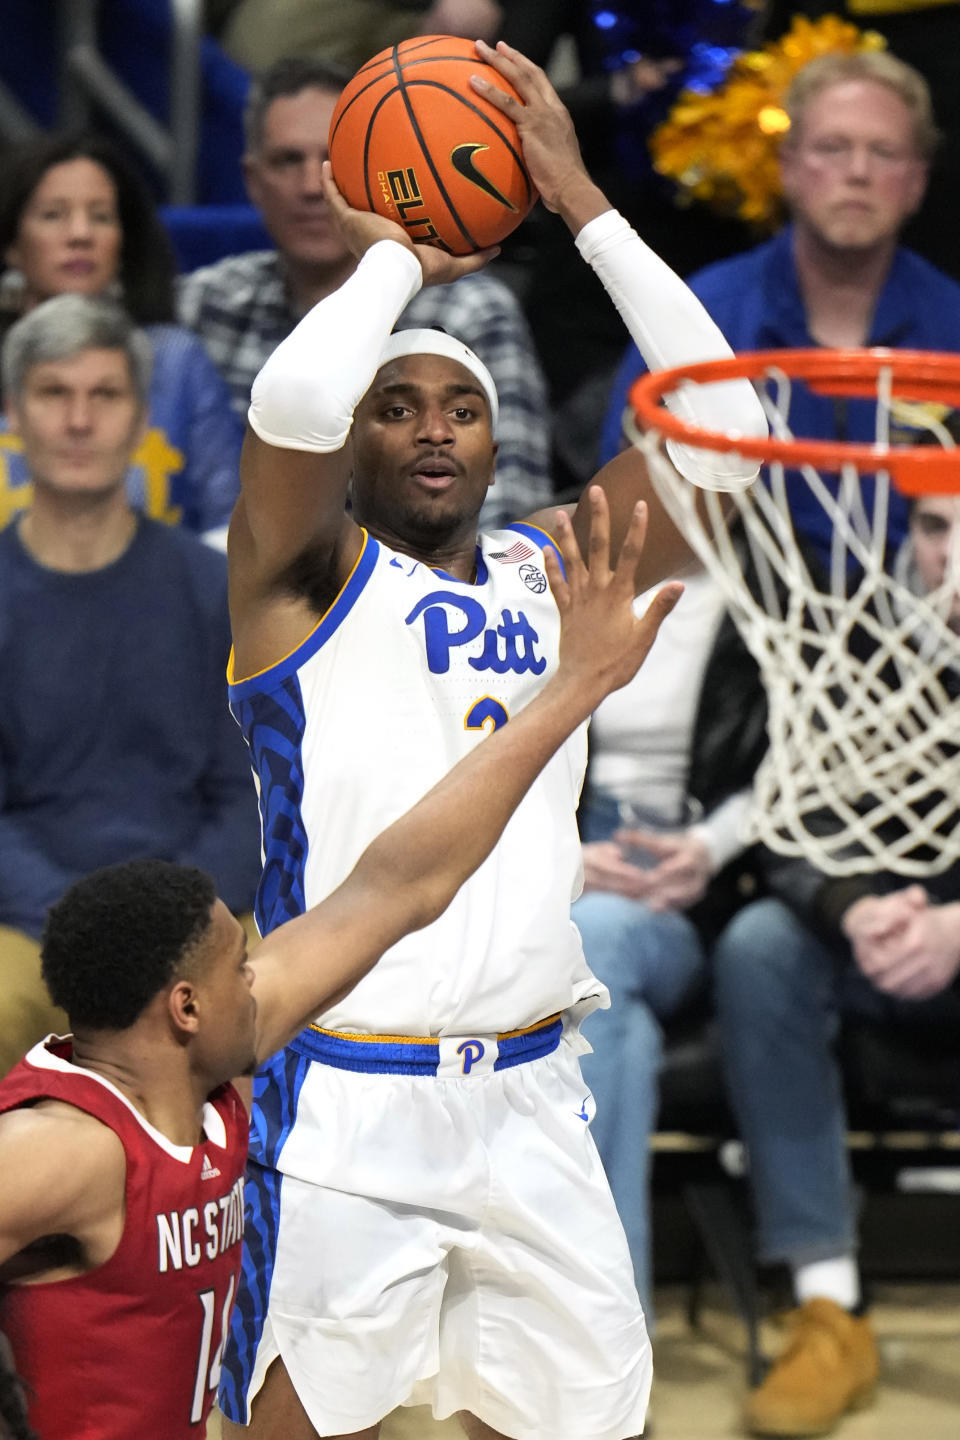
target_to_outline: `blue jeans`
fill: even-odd
[[[580,931],[588,966],[610,988],[611,1009],[592,1013],[584,1023],[583,1032],[595,1051],[582,1057],[582,1072],[597,1105],[592,1129],[628,1239],[640,1298],[650,1327],[652,1317],[649,1206],[649,1141],[656,1124],[658,1104],[657,1078],[662,1056],[661,1022],[674,1012],[696,987],[705,973],[706,959],[698,933],[689,919],[680,912],[653,913],[642,901],[593,890],[576,901],[571,913]],[[619,824],[615,802],[595,794],[585,800],[580,809],[581,834],[585,841],[607,840]]]
[[[729,1098],[747,1151],[760,1261],[796,1264],[852,1253],[856,1247],[855,1207],[846,1144],[846,1119],[840,1073],[832,1048],[838,1025],[842,964],[779,900],[762,898],[738,912],[723,931],[714,948],[715,995]]]

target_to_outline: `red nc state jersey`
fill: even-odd
[[[49,1041],[35,1047],[0,1083],[0,1112],[48,1098],[63,1101],[98,1118],[118,1135],[126,1154],[126,1215],[121,1241],[109,1261],[84,1275],[50,1283],[10,1285],[0,1301],[0,1327],[8,1336],[28,1397],[30,1423],[44,1440],[127,1440],[140,1435],[159,1440],[201,1440],[218,1385],[221,1351],[240,1266],[243,1225],[243,1174],[247,1151],[248,1119],[239,1096],[230,1085],[216,1090],[204,1107],[204,1141],[195,1147],[176,1146],[146,1121],[117,1088],[94,1073],[72,1065],[70,1041]]]

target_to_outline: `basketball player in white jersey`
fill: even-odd
[[[401,1403],[429,1403],[438,1417],[461,1413],[468,1436],[540,1440],[623,1440],[641,1432],[650,1384],[650,1353],[624,1236],[588,1129],[592,1106],[579,1072],[579,1019],[608,998],[587,967],[568,910],[581,881],[575,810],[586,758],[583,728],[553,758],[516,812],[494,852],[437,923],[391,949],[374,972],[318,1017],[255,1081],[244,1274],[224,1361],[221,1408],[254,1436],[376,1438],[382,1418]],[[556,666],[559,617],[543,571],[554,513],[478,538],[476,517],[495,470],[497,399],[488,371],[464,345],[437,331],[389,332],[420,284],[445,282],[485,262],[412,245],[399,225],[346,208],[327,174],[327,198],[360,263],[353,277],[311,311],[261,370],[253,391],[239,502],[231,527],[232,700],[259,775],[265,862],[256,915],[265,931],[307,908],[341,881],[372,834],[417,798],[488,730],[504,724],[536,694]],[[718,331],[679,281],[613,211],[584,170],[570,118],[541,70],[503,46],[481,53],[517,86],[522,105],[475,79],[477,88],[517,121],[529,172],[547,206],[560,212],[654,367],[729,353]],[[750,386],[737,383],[689,403],[702,422],[762,434],[766,424]],[[609,501],[615,545],[648,482],[639,452],[619,457],[597,478]],[[674,571],[684,547],[652,500],[638,588]],[[721,489],[751,482],[753,468],[736,458],[706,456],[691,478]],[[579,506],[572,521],[583,543],[589,510]]]
[[[464,878],[488,855],[517,803],[542,764],[605,695],[631,678],[681,587],[665,587],[642,620],[632,613],[633,573],[643,539],[639,514],[612,573],[604,562],[585,571],[568,523],[561,538],[567,579],[551,576],[563,622],[558,671],[523,714],[475,749],[365,851],[344,884],[309,912],[270,933],[247,961],[245,934],[202,871],[152,860],[114,866],[83,877],[51,910],[43,938],[43,973],[52,995],[69,1016],[72,1036],[39,1043],[0,1083],[0,1325],[12,1344],[32,1426],[47,1440],[127,1440],[140,1433],[161,1440],[202,1440],[216,1388],[222,1335],[240,1268],[247,1117],[231,1079],[246,1075],[366,972],[399,936],[439,916]],[[0,1334],[0,1436],[26,1438],[24,1419]],[[605,551],[606,514],[596,496],[594,538]]]

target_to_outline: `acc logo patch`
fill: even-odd
[[[542,594],[547,589],[547,580],[543,571],[531,564],[526,564],[521,566],[518,573],[523,582],[529,590],[536,594]]]

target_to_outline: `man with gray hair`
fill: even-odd
[[[126,469],[143,430],[151,361],[151,344],[115,302],[70,294],[48,300],[12,326],[2,351],[6,411],[23,444],[32,484],[32,503],[0,533],[0,883],[0,1074],[65,1017],[51,1007],[40,978],[38,940],[47,909],[69,884],[98,866],[136,858],[160,858],[207,869],[234,912],[251,911],[259,867],[258,816],[244,746],[226,708],[225,667],[229,651],[225,559],[193,536],[142,517],[129,506],[124,485]]]
[[[199,335],[228,386],[236,415],[245,423],[253,381],[267,359],[311,307],[337,290],[357,266],[333,223],[320,184],[321,168],[328,155],[328,130],[337,100],[350,72],[325,60],[295,56],[278,61],[254,80],[245,118],[246,150],[243,161],[247,190],[277,248],[227,257],[182,278],[178,285],[178,319]],[[468,345],[489,368],[501,400],[496,482],[484,505],[482,520],[488,529],[536,511],[551,500],[546,386],[525,317],[512,291],[494,275],[475,273],[416,296],[397,319],[398,328],[442,328]]]
[[[887,52],[821,55],[797,72],[784,104],[790,123],[780,149],[780,169],[790,221],[771,241],[700,271],[687,281],[736,352],[786,348],[879,346],[944,351],[960,350],[960,284],[899,243],[900,232],[921,205],[938,136],[927,83],[915,69]],[[842,403],[794,385],[789,411],[790,428],[799,437],[873,442],[876,405],[860,399]],[[604,428],[603,460],[620,449],[622,418],[630,385],[644,367],[635,346],[630,345],[615,382]],[[827,558],[830,542],[828,517],[818,501],[802,487],[790,498],[794,521]],[[895,491],[891,493],[888,532],[892,554],[907,534],[906,501]],[[916,439],[896,415],[892,439]]]

